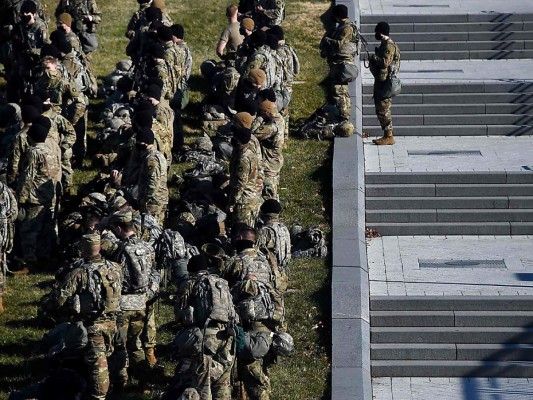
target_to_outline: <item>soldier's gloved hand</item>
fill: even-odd
[[[26,212],[23,205],[20,205],[18,211],[17,220],[20,221],[24,221],[26,217]]]

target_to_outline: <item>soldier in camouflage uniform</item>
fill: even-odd
[[[132,121],[135,129],[142,128],[150,129],[154,132],[155,138],[155,148],[162,153],[169,166],[172,160],[172,132],[168,127],[164,125],[154,117],[154,109],[152,104],[146,100],[139,103],[138,111],[135,115]],[[148,104],[144,106],[147,102]]]
[[[117,318],[118,336],[115,350],[121,366],[121,383],[126,383],[128,374],[141,378],[145,369],[143,365],[146,358],[143,348],[142,335],[147,319],[147,309],[146,302],[154,298],[159,286],[160,275],[155,269],[155,254],[153,249],[148,243],[137,237],[134,231],[133,217],[131,212],[115,212],[111,217],[109,225],[116,237],[120,239],[119,248],[113,253],[113,260],[118,262],[124,266],[124,280],[122,284],[121,311]],[[152,346],[149,351],[151,357],[155,365],[155,359]]]
[[[253,226],[259,210],[263,185],[262,162],[259,145],[256,138],[251,134],[252,118],[250,114],[241,111],[234,117],[232,129],[233,133],[232,143],[233,150],[230,162],[230,190],[227,208],[228,212],[233,213],[233,224],[242,223]]]
[[[391,111],[392,98],[380,98],[379,93],[379,89],[388,76],[398,74],[400,66],[400,51],[398,47],[389,36],[390,32],[390,26],[385,22],[379,22],[375,28],[375,38],[380,41],[380,45],[369,59],[369,64],[370,70],[374,77],[374,102],[377,116],[384,133],[384,137],[372,140],[375,145],[393,145],[395,142],[393,131]]]
[[[281,24],[285,17],[285,0],[254,0],[255,6],[255,10],[253,14],[253,18],[255,22],[255,25],[259,28],[276,26]]]
[[[18,214],[17,202],[14,194],[9,187],[0,181],[0,314],[4,312],[3,300],[2,296],[6,288],[7,256],[11,251],[13,247],[14,231],[14,223]]]
[[[154,108],[154,114],[155,120],[161,124],[165,131],[159,137],[163,146],[159,149],[165,156],[169,165],[172,163],[172,152],[174,137],[173,128],[174,130],[174,113],[167,100],[162,97],[162,88],[156,84],[150,84],[143,92],[144,95]]]
[[[73,156],[77,163],[81,163],[86,151],[86,130],[87,122],[86,99],[78,90],[73,83],[65,80],[62,76],[58,68],[58,60],[50,56],[45,56],[42,62],[44,69],[42,77],[37,81],[35,91],[41,98],[46,99],[45,103],[49,103],[53,110],[67,118],[74,127],[76,131],[76,140],[73,146]]]
[[[159,7],[156,7],[152,0],[137,0],[139,4],[139,10],[134,13],[130,19],[129,23],[128,23],[125,36],[130,40],[134,38],[141,30],[149,25],[151,21],[147,17],[146,12],[151,8],[158,8],[161,12],[160,21],[166,26],[172,25],[172,21],[168,14],[162,8],[160,4]]]
[[[261,69],[265,74],[266,79],[263,88],[271,88],[275,90],[279,89],[279,84],[280,74],[278,74],[276,61],[274,58],[274,53],[270,46],[267,45],[267,34],[261,30],[255,30],[251,37],[251,41],[255,51],[251,54],[248,58],[244,73],[245,78],[252,70]]]
[[[33,123],[28,130],[28,140],[31,147],[26,154],[18,180],[17,191],[17,200],[24,216],[18,227],[21,243],[21,247],[24,251],[23,258],[25,263],[35,265],[38,261],[49,262],[56,245],[55,214],[58,189],[61,179],[61,163],[60,156],[54,156],[45,142],[52,123],[48,122],[48,126]]]
[[[284,134],[285,122],[282,116],[278,112],[276,104],[268,100],[264,100],[259,104],[258,115],[252,125],[252,133],[258,139],[261,146],[262,158],[263,180],[263,190],[262,195],[264,199],[274,198],[279,200],[279,186],[280,172],[283,166],[284,161],[283,156]]]
[[[97,5],[96,0],[60,0],[55,12],[55,17],[57,18],[63,13],[68,13],[72,18],[72,22],[71,26],[73,31],[79,38],[82,45],[82,49],[85,53],[89,53],[95,50],[98,44],[96,37],[96,32],[101,20],[101,13]]]
[[[66,269],[64,273],[55,284],[51,294],[45,298],[43,309],[54,316],[83,322],[88,334],[88,342],[84,356],[84,361],[88,368],[89,384],[87,398],[93,400],[104,400],[109,389],[108,357],[113,353],[113,342],[117,330],[116,321],[116,315],[120,310],[121,283],[123,279],[121,266],[113,262],[104,259],[100,254],[100,237],[96,233],[82,236],[82,258]]]
[[[190,367],[181,374],[181,384],[184,388],[189,387],[195,387],[198,391],[202,400],[212,399],[221,400],[231,400],[231,373],[235,357],[234,338],[234,325],[237,321],[236,315],[227,281],[208,272],[208,261],[204,255],[196,255],[189,260],[187,268],[189,273],[189,278],[178,291],[175,309],[176,320],[182,329],[176,339],[179,351],[184,349],[180,339],[196,332],[201,337],[194,350],[182,351],[183,355],[190,358]],[[188,375],[189,378],[182,379]]]
[[[332,32],[326,32],[320,43],[321,57],[326,58],[330,69],[330,76],[332,87],[332,103],[336,105],[340,112],[340,117],[345,120],[349,120],[351,104],[348,85],[346,82],[341,82],[334,72],[341,64],[353,63],[355,55],[353,43],[353,38],[356,33],[348,17],[348,11],[346,5],[338,4],[332,8],[332,14],[337,24],[336,29]]]

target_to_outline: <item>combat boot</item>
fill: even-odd
[[[1,294],[0,295],[0,313],[1,315],[4,311],[3,302],[3,298]]]
[[[392,130],[388,130],[384,132],[384,136],[380,138],[376,139],[375,138],[372,142],[377,145],[391,145],[395,144],[395,141]]]
[[[150,367],[154,367],[157,362],[154,351],[154,348],[146,348],[145,351],[146,360],[148,363]]]

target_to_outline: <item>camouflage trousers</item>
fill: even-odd
[[[148,213],[156,218],[156,219],[161,226],[163,226],[165,221],[167,208],[167,204],[148,204],[144,207],[141,207],[141,212],[144,213]]]
[[[202,400],[231,400],[231,373],[235,358],[233,348],[233,337],[226,337],[226,332],[222,330],[210,332],[211,328],[208,328],[204,340],[204,353],[193,357],[191,367],[194,374],[193,382]]]
[[[244,203],[240,203],[236,204],[233,210],[232,223],[234,227],[238,223],[244,223],[248,225],[253,227],[259,212],[259,209],[262,203],[261,197],[256,199],[250,199]]]
[[[350,114],[351,102],[349,92],[349,85],[335,84],[332,88],[332,103],[337,106],[339,110],[341,119],[349,120]]]
[[[114,357],[117,362],[118,375],[117,380],[125,384],[128,378],[128,370],[134,375],[139,376],[142,371],[142,364],[145,360],[145,355],[142,347],[141,336],[144,328],[146,317],[146,309],[136,311],[125,311],[119,314],[116,322],[118,330],[115,343],[115,352]]]
[[[391,112],[392,98],[386,98],[381,100],[377,100],[374,96],[374,101],[376,113],[378,119],[380,123],[381,127],[384,131],[389,131],[393,129],[392,124],[392,117]]]
[[[145,323],[143,329],[142,341],[145,349],[152,348],[156,347],[156,336],[157,332],[156,327],[155,311],[156,303],[154,302],[147,303],[146,312]]]
[[[74,126],[76,133],[76,140],[72,148],[73,156],[78,163],[82,162],[86,152],[87,148],[87,131],[88,117],[88,113],[86,110],[84,114]]]
[[[84,359],[88,369],[89,380],[88,385],[88,398],[92,400],[104,400],[109,389],[109,381],[108,358],[113,353],[113,341],[117,330],[116,319],[106,319],[108,320],[95,321],[92,325],[86,326],[88,335],[88,342]]]
[[[73,171],[71,163],[72,153],[72,149],[67,149],[62,152],[61,166],[62,174],[62,185],[64,191],[71,187],[73,183]]]
[[[26,214],[24,220],[19,222],[19,235],[24,261],[28,263],[34,263],[40,260],[46,261],[50,260],[51,256],[57,245],[57,235],[55,227],[55,212],[54,207],[46,207],[39,205],[25,205],[25,212]]]
[[[263,182],[263,187],[262,196],[264,200],[270,199],[274,199],[279,200],[279,183],[280,177],[279,173],[273,173],[265,174]]]
[[[248,363],[242,362],[239,366],[239,373],[247,394],[250,400],[269,400],[270,398],[271,388],[270,381],[265,363],[263,359],[257,360]]]

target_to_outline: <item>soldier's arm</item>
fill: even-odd
[[[53,290],[47,300],[46,309],[52,312],[57,312],[60,308],[64,306],[71,297],[77,294],[81,287],[83,282],[83,270],[80,268],[75,268],[67,273],[63,279],[55,285]]]
[[[8,163],[6,176],[6,180],[9,185],[13,187],[16,182],[17,177],[19,168],[20,160],[23,152],[21,134],[20,136],[20,132],[16,137],[14,146],[12,151],[8,159]]]
[[[19,178],[18,182],[17,197],[20,205],[24,204],[28,201],[32,189],[33,183],[36,173],[36,166],[38,159],[36,155],[32,152],[28,154],[29,160],[27,167],[23,170]]]
[[[388,68],[392,62],[394,57],[395,51],[395,47],[392,43],[388,42],[387,43],[382,55],[380,51],[376,53],[373,58],[373,63],[374,61],[375,65],[382,69]]]
[[[65,7],[64,0],[60,0],[57,6],[54,14],[56,18],[65,11]]]
[[[353,28],[351,25],[347,25],[342,31],[340,36],[338,40],[333,39],[331,38],[327,38],[327,42],[331,48],[335,51],[339,51],[342,47],[345,44],[350,41],[353,36]]]
[[[74,113],[71,121],[72,125],[76,125],[79,120],[83,118],[86,108],[85,100],[80,92],[76,88],[72,83],[67,83],[67,93],[71,99],[73,103],[74,107]]]
[[[229,203],[230,205],[234,205],[240,202],[248,182],[250,171],[251,173],[251,160],[248,159],[248,157],[244,157],[240,162],[237,168],[237,174],[235,178],[233,191],[232,192],[233,196],[230,198]]]
[[[277,127],[273,124],[261,124],[253,133],[257,138],[258,140],[262,140],[267,139],[276,135],[278,131]]]
[[[283,5],[281,0],[277,0],[273,3],[274,7],[269,9],[264,9],[263,12],[266,17],[273,21],[278,19],[282,17],[282,9]]]
[[[56,120],[58,129],[60,136],[60,146],[62,150],[67,150],[71,148],[75,142],[76,138],[76,133],[73,125],[64,117],[59,113]]]
[[[98,25],[101,21],[101,13],[95,0],[92,0],[89,5],[89,9],[92,23]]]
[[[127,26],[126,32],[125,36],[129,39],[132,39],[136,34],[137,28],[138,30],[139,16],[139,12],[135,12],[132,16]]]
[[[141,203],[141,207],[146,209],[147,206],[151,204],[158,204],[158,201],[156,197],[162,175],[161,166],[156,157],[149,159],[147,167],[148,171],[148,182],[146,182],[146,190],[142,199],[140,199]]]

